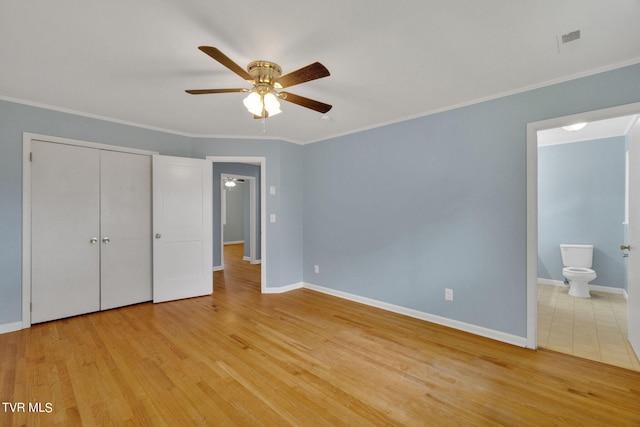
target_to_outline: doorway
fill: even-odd
[[[538,272],[539,242],[538,182],[539,184],[538,168],[539,164],[538,141],[540,132],[574,124],[578,122],[595,122],[623,116],[628,116],[640,113],[640,103],[637,103],[618,107],[551,119],[539,122],[529,123],[527,127],[527,272],[527,347],[536,348],[543,341],[539,335],[538,324],[538,279],[543,272]],[[640,292],[640,289],[634,289],[640,285],[630,281],[627,289],[629,294]],[[629,331],[636,326],[629,323]],[[622,218],[619,225],[622,229]],[[560,256],[558,248],[558,258]]]
[[[257,222],[257,205],[256,200],[258,193],[256,187],[256,178],[252,176],[222,173],[221,178],[221,242],[222,248],[226,245],[243,243],[243,250],[240,258],[252,264],[258,264],[262,261],[258,258],[259,250],[256,246],[260,240],[257,234],[259,229]],[[221,248],[220,255],[220,265],[223,269],[225,265],[225,251]]]
[[[252,168],[224,169],[218,172],[214,171],[214,223],[214,271],[223,268],[224,255],[222,230],[216,226],[222,223],[222,196],[223,176],[247,179],[251,190],[253,187],[253,193],[249,196],[250,201],[255,201],[254,207],[249,206],[249,210],[253,210],[256,214],[250,215],[254,220],[253,226],[254,232],[250,233],[253,245],[250,241],[250,250],[254,252],[249,252],[249,262],[260,263],[260,274],[261,292],[265,293],[268,264],[267,251],[266,212],[266,158],[255,156],[206,156],[206,159],[213,162],[215,170],[218,163],[227,166],[232,163]],[[246,173],[242,171],[251,170],[257,170],[257,172]]]

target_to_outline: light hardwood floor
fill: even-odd
[[[0,407],[0,425],[110,425],[182,426],[195,425],[355,426],[378,425],[454,426],[503,425],[514,426],[571,425],[594,426],[640,426],[640,373],[546,350],[528,350],[303,289],[277,295],[260,295],[259,267],[235,260],[230,252],[225,255],[226,271],[214,274],[215,295],[155,305],[148,303],[41,324],[26,330],[0,335],[0,399],[4,402],[51,403],[51,413],[12,413]]]

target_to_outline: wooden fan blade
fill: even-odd
[[[286,92],[280,92],[281,95],[286,95],[286,97],[280,98],[286,101],[317,111],[321,113],[326,113],[332,109],[332,105],[327,104],[311,99],[290,93]]]
[[[309,81],[329,76],[331,74],[326,67],[318,62],[314,63],[280,77],[275,81],[278,83],[284,88],[288,87]]]
[[[242,78],[253,84],[254,80],[252,76],[248,72],[233,61],[224,54],[218,49],[214,47],[208,46],[199,46],[199,49],[238,75]]]
[[[242,88],[230,88],[226,89],[208,89],[190,90],[186,90],[187,93],[196,95],[199,94],[206,94],[223,93],[244,92],[248,92],[249,90],[250,89]]]

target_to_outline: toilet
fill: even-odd
[[[562,271],[564,277],[569,280],[570,288],[569,295],[582,298],[590,298],[589,287],[588,283],[597,277],[595,271],[591,269],[592,265],[593,251],[593,245],[573,244],[560,244],[563,265],[564,267]]]

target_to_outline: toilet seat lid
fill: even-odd
[[[594,270],[588,268],[572,267],[566,267],[562,270],[574,273],[594,273]]]

